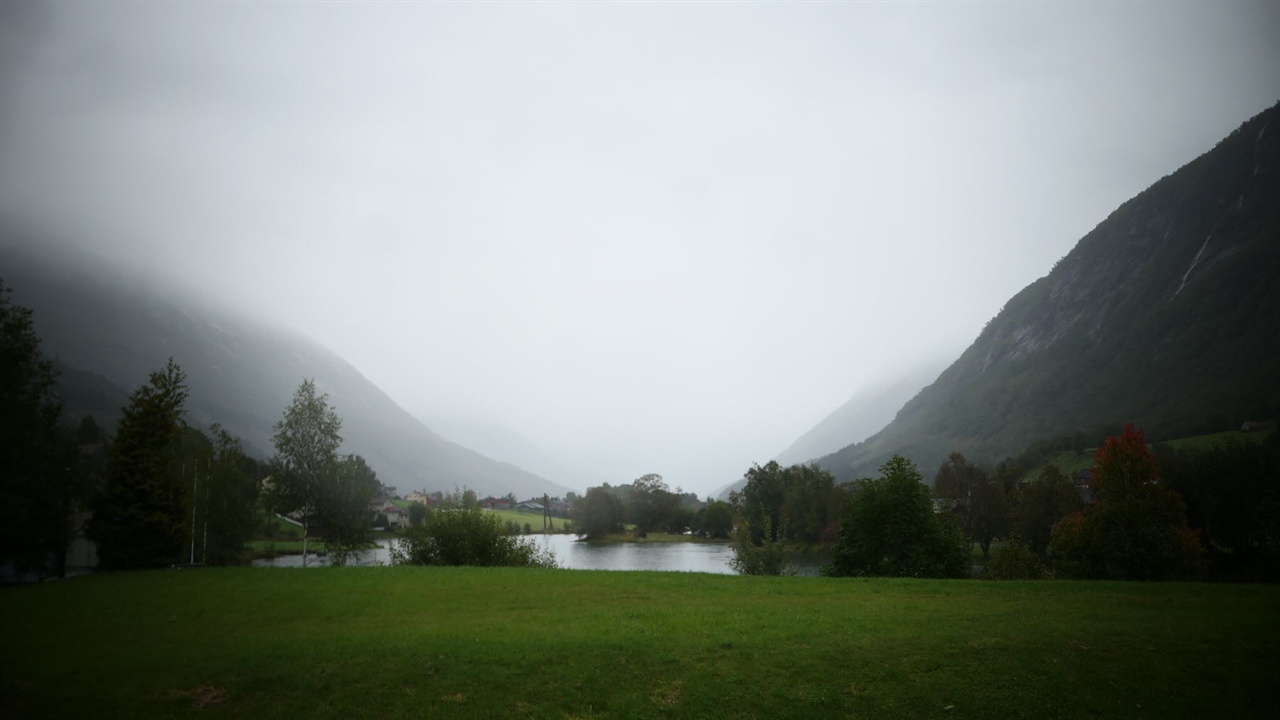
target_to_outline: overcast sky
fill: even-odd
[[[784,448],[862,386],[960,353],[1010,296],[1040,276],[1122,202],[1207,149],[1245,120],[1280,99],[1280,3],[526,3],[0,3],[0,211],[74,241],[88,243],[311,336],[338,352],[410,411],[439,425],[484,422],[516,430],[559,460],[616,485],[655,471],[673,485],[705,494]]]

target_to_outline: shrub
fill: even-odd
[[[1044,577],[1046,567],[1035,552],[1017,536],[1013,534],[1002,544],[993,549],[987,565],[987,578],[993,580],[1015,580],[1040,579]]]
[[[391,548],[392,564],[399,565],[464,566],[506,566],[554,568],[556,564],[553,552],[538,547],[536,543],[506,534],[505,529],[497,517],[476,508],[460,508],[430,512],[421,525],[404,530],[399,542]]]
[[[771,532],[771,521],[765,517],[762,535],[755,539],[749,524],[739,519],[730,540],[734,556],[728,563],[737,573],[745,575],[794,575],[795,571],[786,557],[785,546],[785,529],[781,529],[777,534]]]

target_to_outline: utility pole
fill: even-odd
[[[192,504],[191,508],[192,514],[192,523],[189,564],[194,564],[194,553],[196,520],[196,500],[198,496],[198,464],[193,467],[193,483]],[[185,474],[185,461],[182,466],[182,474]]]

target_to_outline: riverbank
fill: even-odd
[[[741,577],[697,574],[390,567],[296,571],[238,568],[103,574],[0,592],[0,717],[173,717],[200,709],[203,717],[393,718],[408,717],[1069,717],[1268,717],[1280,703],[1273,672],[1280,649],[1280,587],[1195,584],[943,581]]]

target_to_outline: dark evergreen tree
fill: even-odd
[[[183,407],[187,396],[184,373],[171,357],[164,370],[151,373],[149,382],[134,392],[124,408],[109,458],[103,492],[93,505],[94,515],[88,527],[89,537],[96,542],[101,566],[107,570],[161,567],[180,560],[183,542],[190,530],[183,525],[187,516],[189,489],[182,478]]]
[[[62,405],[52,391],[56,378],[52,365],[42,356],[29,309],[10,303],[10,290],[0,280],[0,461],[5,465],[0,477],[0,561],[11,560],[19,570],[58,571],[65,553],[74,498],[75,459],[69,441],[61,441],[58,426]]]

